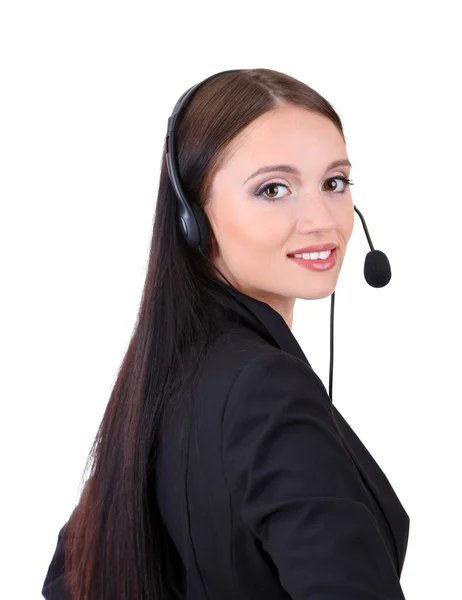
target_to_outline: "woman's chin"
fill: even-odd
[[[303,285],[297,287],[296,293],[295,295],[297,298],[309,300],[323,299],[331,295],[335,290],[337,283],[337,277],[335,280],[331,280],[320,283],[314,284],[313,282],[309,282]]]

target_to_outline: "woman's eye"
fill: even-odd
[[[288,189],[288,186],[282,183],[278,182],[271,182],[273,183],[266,184],[255,193],[259,196],[263,196],[269,200],[278,200],[284,196],[278,196],[277,188],[283,188]],[[270,194],[263,193],[269,190]]]
[[[337,193],[343,194],[346,190],[349,185],[353,184],[353,181],[342,176],[339,176],[327,179],[325,183],[334,182],[338,180],[342,182],[343,186]],[[329,189],[326,191],[332,191],[336,192],[338,188],[338,184],[336,182],[334,188]]]
[[[286,194],[280,196],[280,188],[284,188],[288,191],[288,186],[280,182],[270,182],[260,188],[254,193],[258,196],[262,196],[270,201],[274,201],[282,199]],[[353,185],[353,181],[343,176],[337,176],[327,179],[323,185],[327,185],[326,191],[341,194],[345,193],[349,185]],[[338,183],[339,180],[341,184]]]

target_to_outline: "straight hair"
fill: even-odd
[[[175,193],[168,176],[164,145],[147,271],[135,325],[86,463],[81,484],[82,494],[63,530],[62,536],[65,556],[65,582],[73,600],[173,600],[171,567],[176,551],[161,518],[157,502],[154,475],[162,421],[166,413],[185,398],[186,391],[213,341],[221,334],[223,309],[212,292],[215,278],[202,254],[193,252],[186,244],[179,226]],[[202,85],[195,93],[179,117],[175,134],[177,143],[179,173],[188,200],[204,208],[209,198],[214,175],[226,159],[230,142],[259,116],[282,105],[300,106],[330,119],[344,138],[341,120],[331,104],[309,86],[286,74],[268,69],[256,68],[221,74]],[[216,240],[212,231],[204,254],[209,258],[216,249]]]

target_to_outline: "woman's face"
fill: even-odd
[[[349,178],[350,165],[328,167],[333,161],[348,160],[345,144],[340,133],[328,118],[300,107],[284,105],[264,114],[254,121],[232,141],[225,160],[213,179],[211,191],[205,210],[216,238],[218,248],[210,259],[235,287],[244,293],[267,303],[280,313],[291,328],[295,298],[317,299],[326,297],[334,292],[354,223],[354,210],[350,187],[339,178]],[[289,258],[288,254],[309,246],[328,242],[336,245],[337,260],[333,268],[322,271],[310,270]],[[282,170],[278,165],[289,165],[299,173]],[[253,176],[256,171],[270,166],[270,171]]]

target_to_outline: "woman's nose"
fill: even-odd
[[[336,227],[336,222],[330,204],[332,203],[332,199],[327,199],[318,195],[312,195],[307,197],[300,211],[299,220],[299,228],[302,233],[309,231],[333,231]]]

